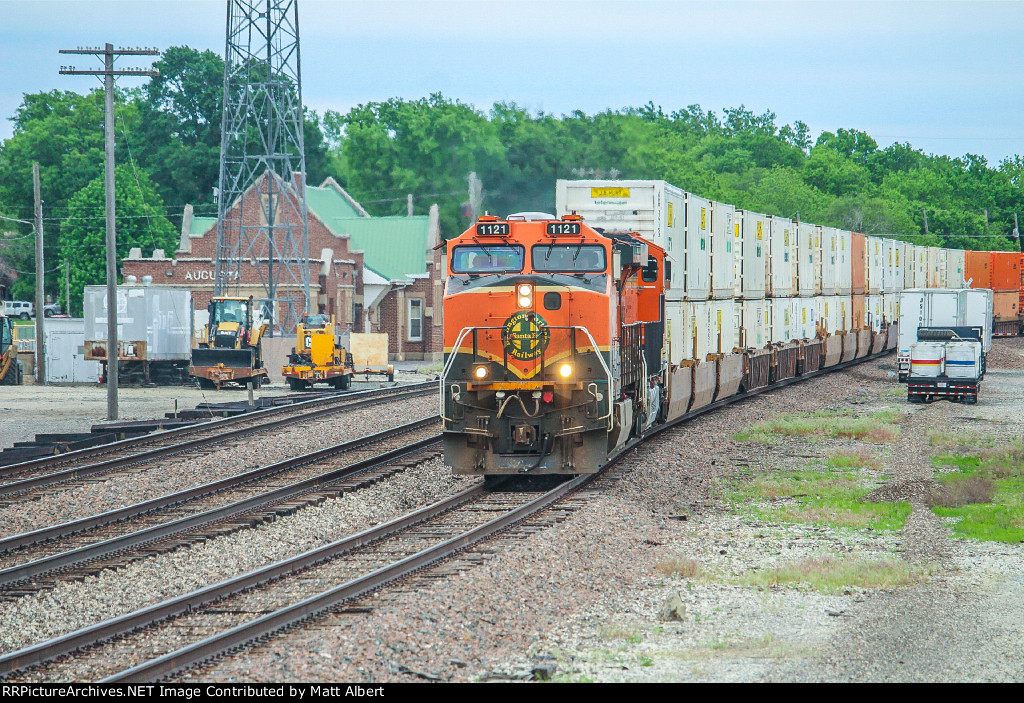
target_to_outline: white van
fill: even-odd
[[[26,301],[4,301],[4,313],[9,317],[16,317],[25,320],[35,316],[33,303]]]

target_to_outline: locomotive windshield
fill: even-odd
[[[522,271],[524,265],[525,251],[522,245],[491,245],[471,246],[463,245],[453,248],[451,269],[455,273],[477,274],[501,272],[517,272]]]
[[[551,245],[536,245],[531,249],[533,271],[542,272],[574,272],[595,273],[604,272],[607,266],[605,248],[598,244],[553,244]]]

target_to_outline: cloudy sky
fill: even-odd
[[[713,110],[743,105],[757,112],[774,111],[780,124],[803,119],[815,133],[845,127],[866,130],[883,145],[903,140],[932,153],[985,155],[993,165],[1010,154],[1024,154],[1024,2],[834,2],[660,2],[656,0],[576,1],[299,0],[304,101],[316,110],[343,110],[360,103],[393,97],[418,98],[438,91],[486,110],[496,100],[510,100],[530,109],[560,114],[579,108],[588,113],[654,102],[668,111],[696,103]],[[0,139],[11,136],[10,118],[24,93],[58,89],[85,91],[97,84],[94,78],[59,76],[60,49],[108,42],[123,46],[191,46],[223,54],[226,0],[0,0]],[[75,62],[81,69],[92,60],[82,57]]]

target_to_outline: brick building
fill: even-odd
[[[395,359],[440,359],[443,352],[440,316],[444,274],[440,252],[434,249],[441,241],[437,205],[431,206],[429,215],[373,217],[330,177],[318,187],[307,186],[310,287],[314,310],[323,310],[356,332],[388,332],[391,356]],[[151,276],[154,284],[188,287],[192,292],[195,309],[205,309],[213,292],[217,230],[217,218],[194,216],[191,205],[185,207],[180,241],[173,258],[161,249],[144,258],[140,249],[133,249],[123,264],[123,276]],[[265,296],[259,268],[267,265],[265,258],[242,267],[238,289],[241,295]],[[245,218],[263,216],[256,185],[245,193]],[[302,287],[282,281],[279,295],[302,299]],[[281,207],[282,218],[297,210],[293,207]],[[298,174],[284,197],[292,196]]]

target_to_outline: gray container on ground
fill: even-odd
[[[174,287],[159,286],[123,285],[117,287],[118,323],[118,337],[121,342],[146,342],[145,361],[190,361],[192,345],[192,301],[190,291]],[[86,286],[84,292],[85,341],[105,341],[107,337],[106,286]]]

